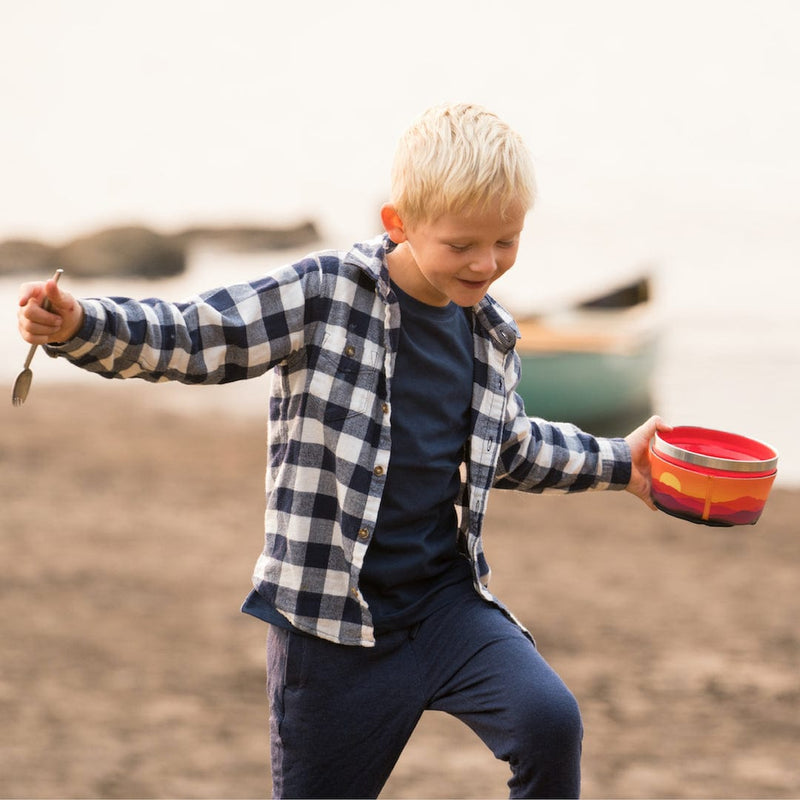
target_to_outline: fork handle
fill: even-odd
[[[27,356],[24,363],[23,369],[25,370],[29,369],[31,363],[34,355],[38,347],[37,343],[30,346]]]

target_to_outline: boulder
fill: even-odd
[[[187,228],[174,235],[174,239],[188,246],[199,245],[211,245],[239,252],[254,252],[264,250],[278,250],[304,246],[318,241],[320,237],[316,225],[311,221],[304,221],[295,225],[278,228],[252,225],[216,226],[199,226]]]
[[[37,278],[47,277],[54,272],[57,266],[56,249],[50,245],[33,240],[23,239],[8,239],[0,243],[0,276],[7,275],[22,274]]]
[[[104,229],[96,233],[77,238],[56,250],[58,263],[69,275],[86,277],[109,276],[131,276],[153,278],[172,276],[183,272],[186,265],[185,250],[179,241],[139,225]]]
[[[192,246],[214,246],[237,252],[250,252],[285,249],[307,245],[320,239],[316,226],[311,220],[289,226],[275,227],[248,225],[190,227],[173,234],[162,234],[143,226],[123,226],[104,229],[78,237],[60,246],[24,239],[10,239],[0,243],[0,274],[24,274],[40,280],[60,266],[70,275],[76,277],[120,276],[150,278],[170,277],[181,273],[186,269],[187,254]]]

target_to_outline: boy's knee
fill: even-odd
[[[519,713],[525,716],[517,730],[520,739],[519,746],[539,751],[568,752],[580,748],[583,735],[583,724],[577,700],[565,685],[559,684],[548,688],[547,692],[534,692],[529,696],[528,701],[520,704]]]

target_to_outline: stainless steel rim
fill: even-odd
[[[754,472],[771,472],[777,468],[778,457],[762,460],[744,460],[720,458],[696,453],[674,445],[665,441],[656,433],[654,440],[654,449],[659,454],[688,464],[725,471],[749,473]],[[765,443],[750,439],[753,441],[775,452],[773,448]]]

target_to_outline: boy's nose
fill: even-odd
[[[497,271],[498,267],[497,261],[493,252],[487,252],[480,255],[482,256],[472,265],[473,270],[478,273],[485,276],[489,276],[493,274]]]

